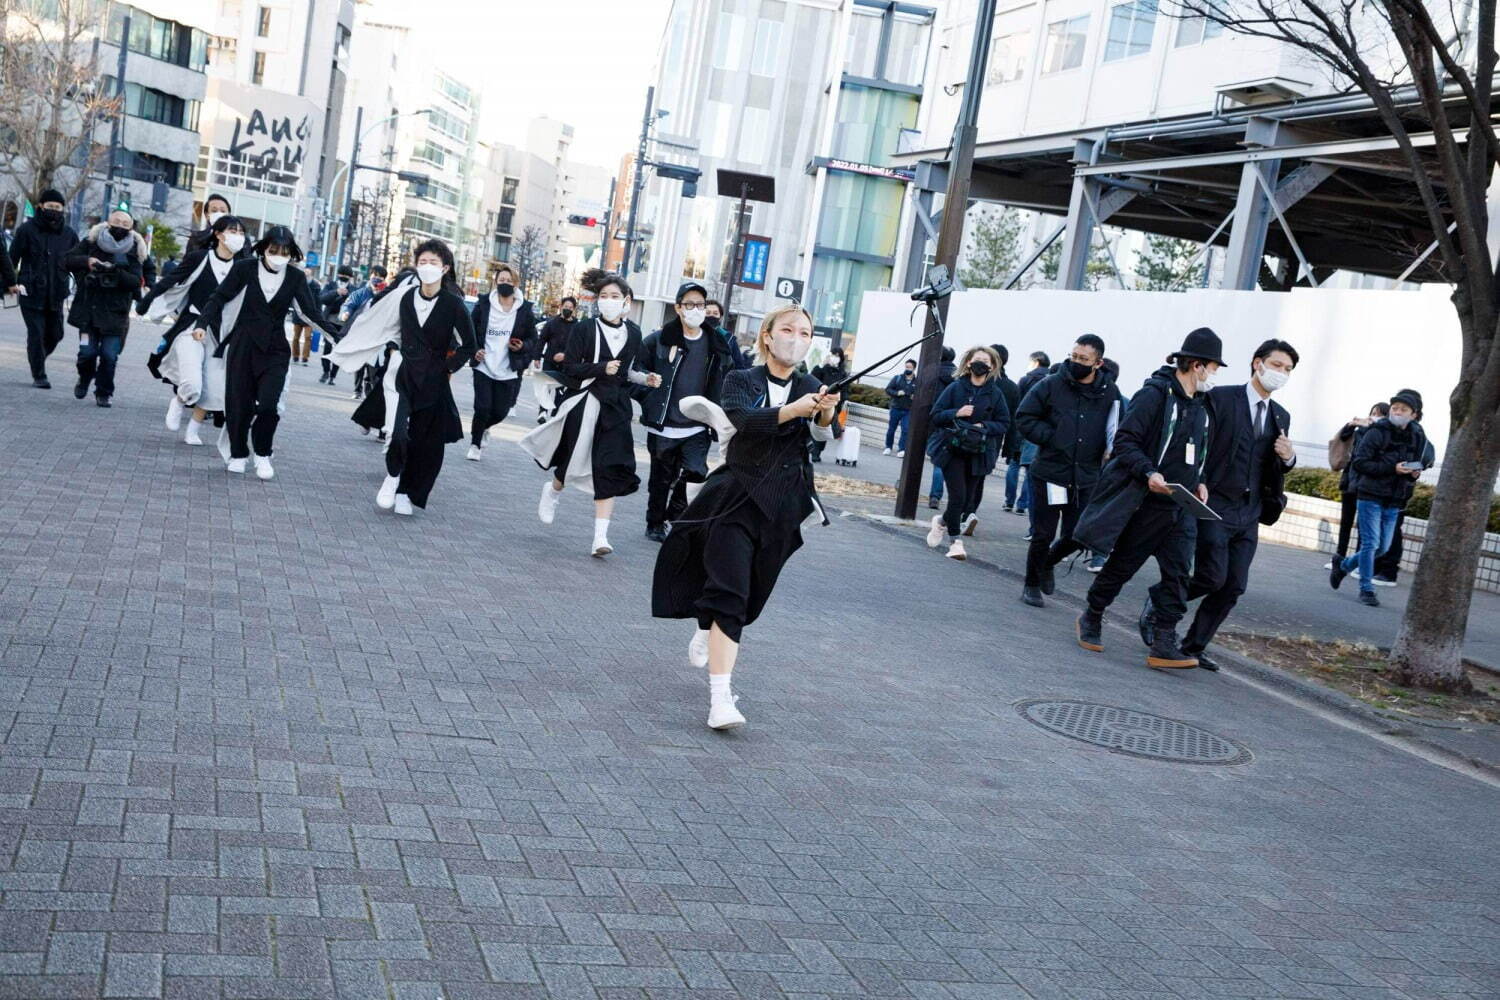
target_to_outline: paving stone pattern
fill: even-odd
[[[737,677],[750,727],[725,737],[705,730],[706,683],[684,660],[690,627],[648,617],[652,544],[640,537],[643,497],[621,502],[609,561],[590,560],[587,498],[570,492],[551,530],[534,519],[541,474],[505,439],[475,465],[454,445],[428,511],[406,521],[374,509],[380,454],[348,421],[347,374],[332,392],[299,368],[271,483],[227,475],[210,450],[178,445],[160,424],[166,395],[141,366],[153,331],[139,325],[128,344],[114,410],[72,400],[66,341],[48,394],[29,388],[14,312],[0,328],[0,998],[599,998],[860,997],[1121,1000],[1144,998],[1500,998],[1500,878],[1494,873],[1500,793],[1217,675],[1150,673],[1125,630],[1110,630],[1104,656],[1077,649],[1066,608],[1022,613],[1007,581],[858,523],[810,532],[762,622],[750,630]],[[1090,700],[1178,718],[1245,743],[1254,761],[1234,767],[1194,767],[1128,758],[1041,731],[1019,718],[1013,703],[1032,697]]]

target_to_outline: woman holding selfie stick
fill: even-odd
[[[709,728],[730,730],[746,723],[730,686],[743,628],[757,620],[771,594],[783,565],[802,545],[801,525],[812,517],[828,524],[815,490],[808,445],[831,438],[830,424],[840,397],[810,376],[795,373],[811,348],[813,327],[810,315],[798,305],[775,308],[763,320],[756,344],[760,365],[725,375],[721,410],[699,396],[682,402],[683,411],[716,427],[724,444],[725,463],[714,471],[664,541],[654,572],[653,616],[696,619],[697,629],[689,645],[689,663],[709,670],[710,695]]]

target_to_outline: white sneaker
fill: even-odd
[[[551,481],[546,481],[543,485],[538,511],[541,522],[545,524],[552,524],[554,520],[561,493],[554,489]]]
[[[235,474],[244,474],[247,470],[248,460],[244,458],[230,458],[227,463],[227,472]]]
[[[1331,570],[1333,567],[1333,562],[1331,561],[1324,564],[1322,567],[1323,570]]]
[[[896,453],[896,457],[904,458],[905,450],[898,450]]]
[[[883,455],[888,456],[892,455],[892,450],[889,448],[885,448],[882,452]]]
[[[965,520],[962,526],[962,535],[969,537],[973,537],[979,523],[977,515],[971,514]]]
[[[746,719],[736,706],[738,696],[732,693],[723,697],[715,697],[711,694],[710,712],[707,721],[708,727],[719,731],[738,728],[746,724]]]
[[[170,400],[168,410],[165,417],[165,425],[167,429],[174,432],[180,430],[185,410],[184,406],[174,393]]]
[[[195,420],[189,420],[187,423],[187,428],[184,439],[185,444],[191,446],[200,446],[204,444],[200,434],[201,423]]]
[[[959,561],[963,561],[967,558],[963,543],[961,538],[954,538],[945,557]]]
[[[409,497],[405,494],[397,493],[394,498],[394,511],[396,515],[411,516],[414,514],[414,509]]]
[[[1377,576],[1372,581],[1375,586],[1382,587],[1392,588],[1397,586],[1397,581],[1383,578]]]
[[[480,461],[482,454],[480,445],[470,445],[465,458],[470,461]]]
[[[698,668],[705,668],[709,662],[709,630],[696,629],[688,648],[688,657],[691,665]]]
[[[609,554],[613,551],[606,534],[600,533],[596,533],[591,554],[597,558],[601,558]]]
[[[396,476],[387,476],[383,481],[382,485],[377,493],[376,503],[379,508],[387,510],[392,509],[395,505],[400,478]]]
[[[271,480],[275,475],[270,456],[257,455],[253,455],[253,462],[255,467],[256,475],[262,480]]]
[[[933,515],[931,522],[931,527],[926,537],[926,541],[929,547],[937,548],[940,545],[946,533],[946,529],[941,515]]]

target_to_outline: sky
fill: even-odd
[[[621,155],[636,148],[647,88],[672,0],[381,0],[380,9],[399,8],[441,41],[444,62],[463,80],[478,85],[483,94],[480,139],[522,146],[529,119],[544,115],[573,125],[572,159],[616,170]]]

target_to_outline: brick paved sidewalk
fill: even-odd
[[[689,627],[648,617],[651,544],[642,537],[643,496],[620,503],[609,561],[588,558],[590,504],[570,492],[551,530],[534,519],[541,475],[510,442],[524,427],[514,417],[477,465],[452,446],[428,512],[402,521],[373,507],[380,453],[349,423],[348,376],[332,391],[298,368],[271,484],[225,474],[211,450],[177,445],[161,425],[166,393],[143,373],[150,328],[131,334],[112,411],[70,398],[69,338],[53,361],[50,394],[29,388],[14,313],[0,315],[0,927],[0,997],[460,999],[529,997],[1239,998],[1500,998],[1500,878],[1482,861],[1496,854],[1500,793],[1215,675],[1151,673],[1117,633],[1102,657],[1077,649],[1064,608],[1021,615],[1007,582],[857,523],[810,532],[762,622],[750,629],[737,678],[751,726],[726,737],[705,730],[706,684],[684,660]],[[1078,698],[1181,718],[1245,744],[1254,760],[1228,767],[1172,765],[1113,754],[1027,725],[1012,705],[1034,697]]]

